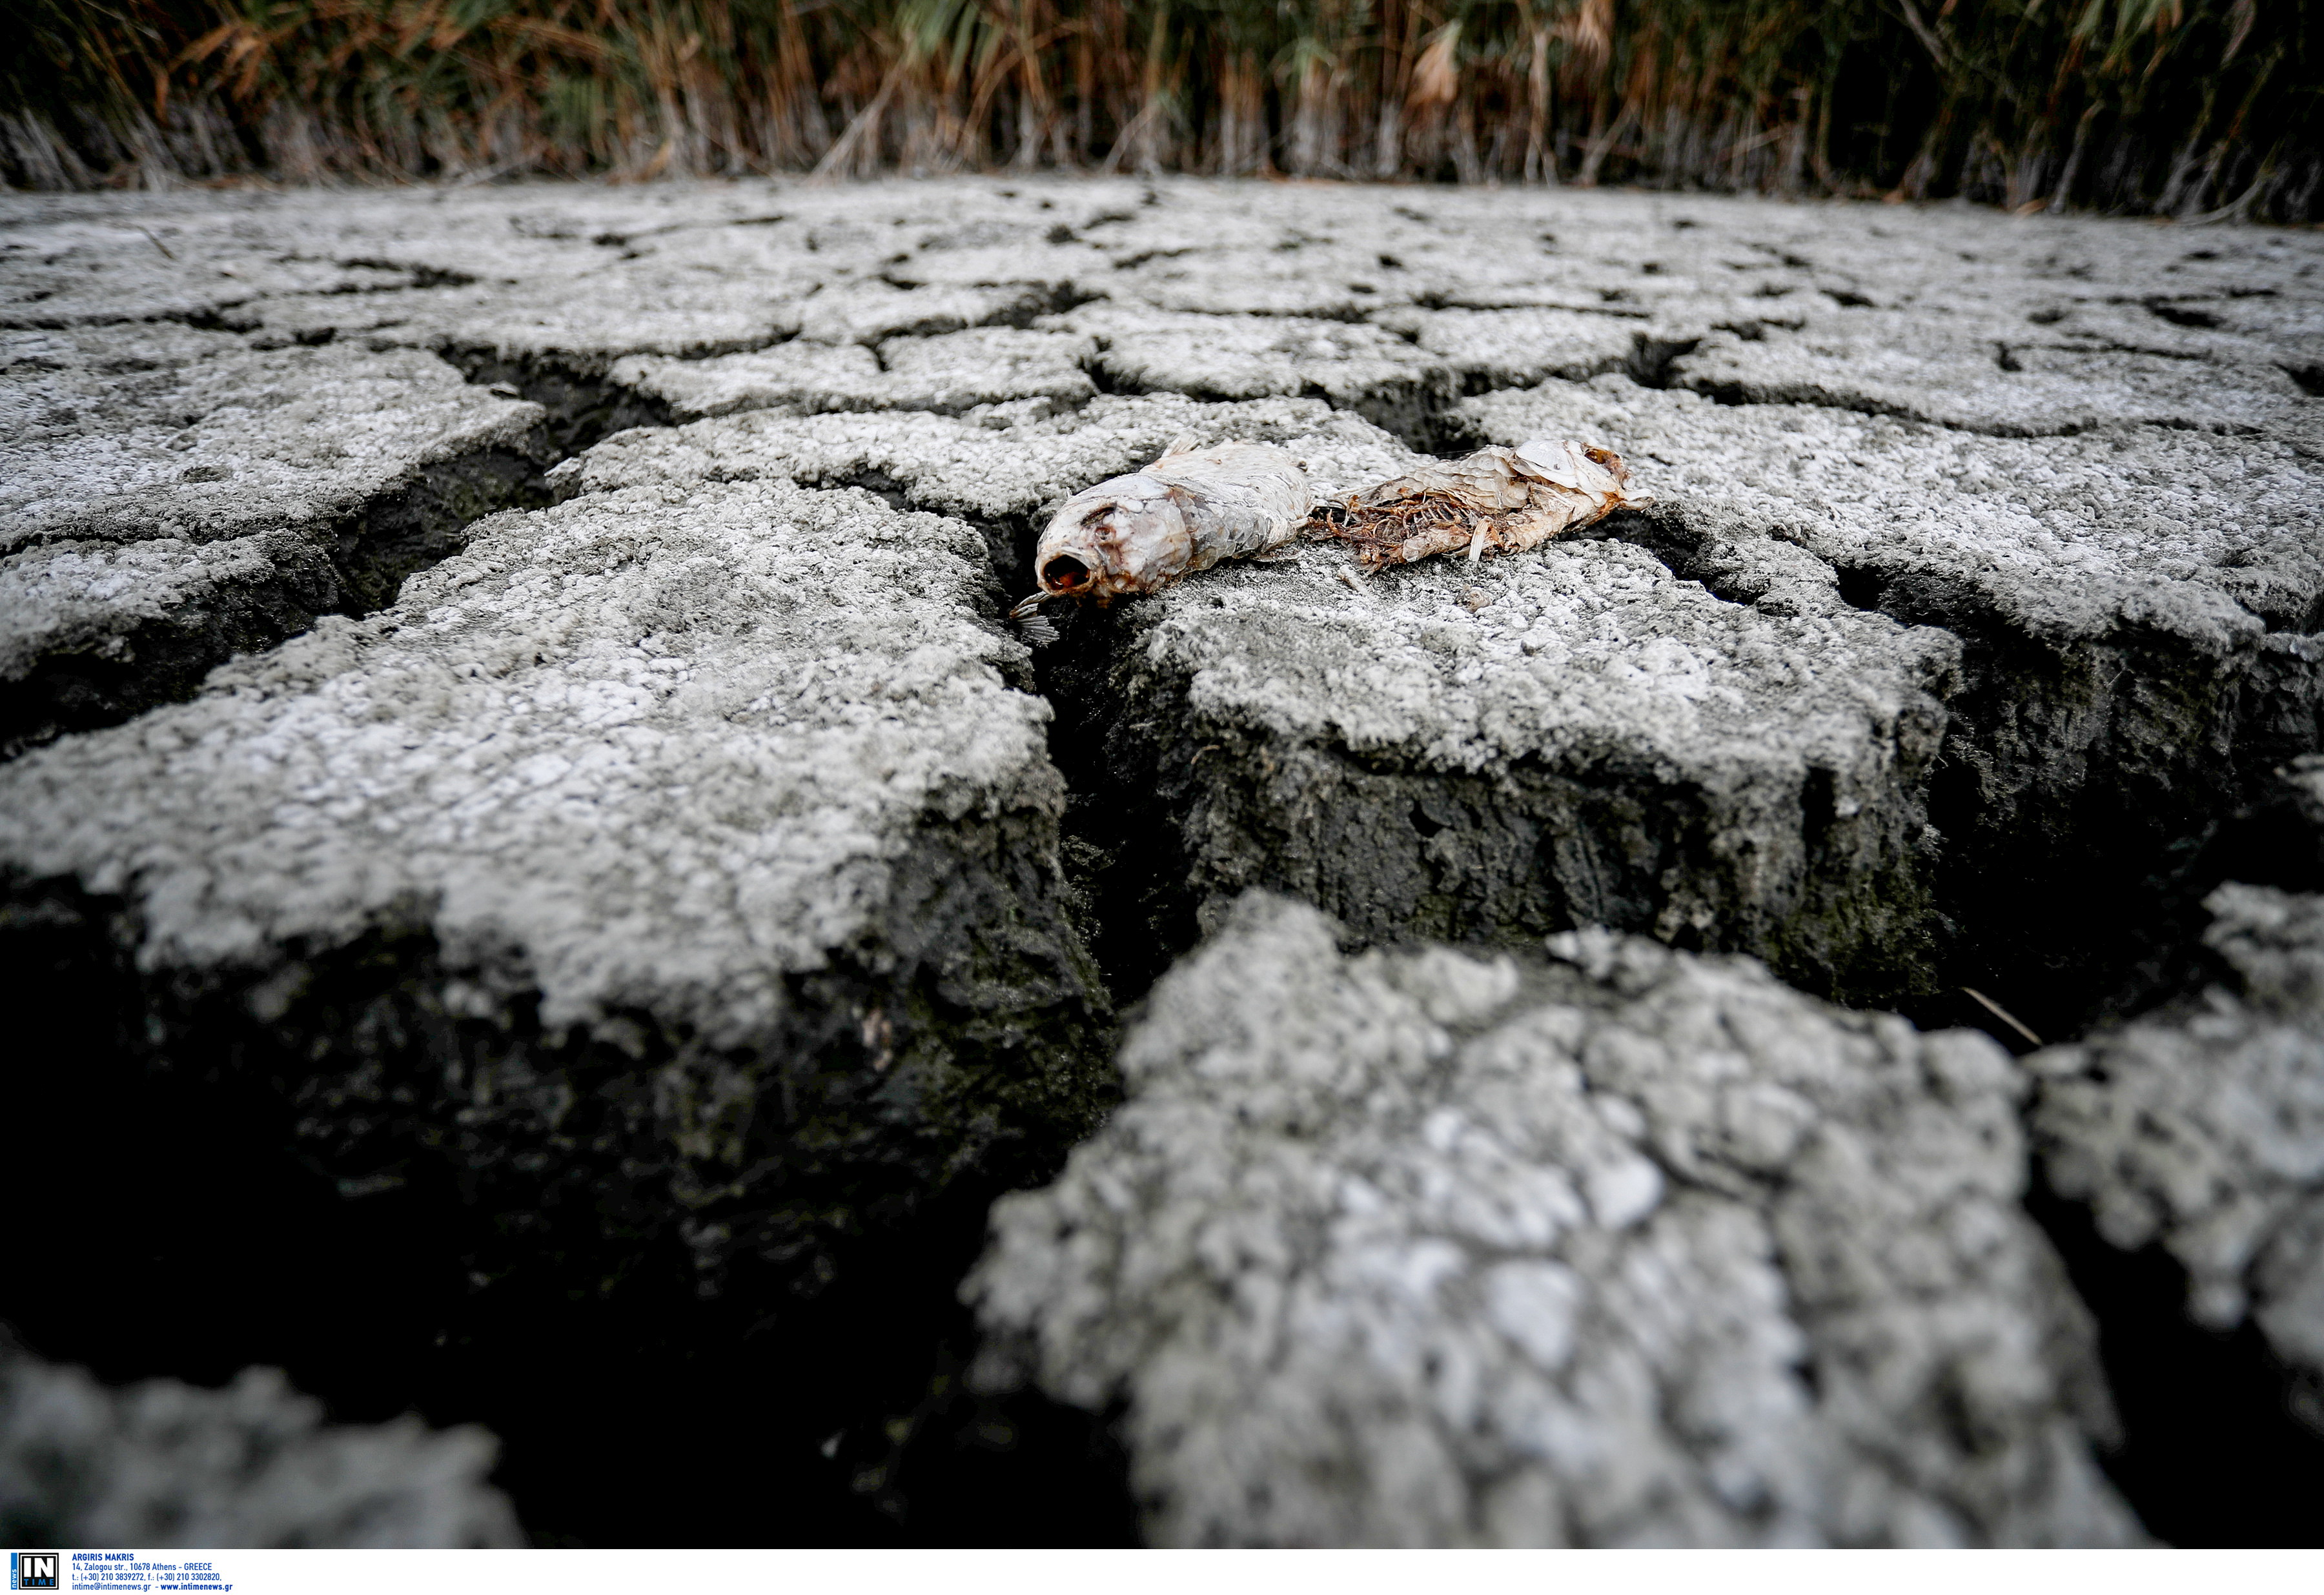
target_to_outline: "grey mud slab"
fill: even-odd
[[[1166,977],[1120,1055],[1128,1101],[1053,1185],[996,1204],[992,1249],[964,1286],[991,1337],[974,1377],[990,1387],[1025,1381],[1093,1410],[1117,1405],[1150,1536],[1172,1544],[2126,1544],[2141,1537],[2088,1450],[2109,1423],[2087,1320],[2018,1199],[2025,1170],[2011,1060],[1985,1037],[1834,1010],[1788,991],[1748,961],[1697,958],[1596,930],[1551,939],[1552,961],[1434,949],[1345,956],[1334,925],[1308,907],[1255,893],[1233,908],[1215,939]]]
[[[509,1501],[486,1481],[498,1446],[475,1427],[436,1433],[410,1417],[380,1425],[327,1425],[318,1403],[294,1391],[276,1370],[250,1369],[225,1388],[204,1389],[165,1379],[108,1390],[83,1369],[41,1363],[0,1334],[0,1532],[12,1544],[79,1547],[305,1548],[316,1546],[476,1548],[523,1544]]]
[[[414,579],[397,605],[364,621],[341,621],[219,674],[200,700],[33,753],[0,771],[0,844],[19,936],[110,935],[150,1016],[145,1047],[181,1070],[202,1059],[288,1093],[310,1157],[374,1200],[448,1181],[477,1215],[473,1267],[485,1278],[595,1255],[608,1289],[627,1248],[681,1245],[710,1293],[741,1272],[753,1292],[830,1279],[836,1247],[908,1219],[945,1190],[1039,1169],[1093,1121],[1105,1074],[1086,1046],[1106,1008],[1062,904],[1056,836],[1065,795],[1043,748],[1047,707],[1020,690],[1025,650],[988,621],[996,595],[974,531],[867,497],[770,482],[636,488],[484,521],[467,551]]]

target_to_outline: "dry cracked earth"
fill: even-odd
[[[0,198],[0,965],[14,1035],[0,1089],[17,1201],[0,1321],[0,1539],[88,1544],[2070,1544],[2313,1542],[2324,1449],[2324,235],[1609,193],[965,180]],[[1614,446],[1657,502],[1525,556],[1357,578],[1325,542],[1071,620],[1037,652],[1004,622],[1047,508],[1186,435],[1287,444],[1324,490],[1354,489],[1432,455],[1550,434]]]

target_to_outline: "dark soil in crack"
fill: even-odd
[[[602,372],[603,362],[561,359],[551,355],[507,357],[487,349],[454,346],[436,351],[472,384],[507,389],[549,410],[546,429],[553,452],[551,464],[579,453],[612,433],[634,427],[669,425],[673,419],[667,404],[607,381]]]
[[[2232,881],[2299,893],[2324,893],[2324,838],[2287,789],[2280,786],[2215,819],[2202,833],[2174,846],[2140,908],[2153,917],[2138,927],[2137,954],[2098,1002],[2098,1011],[2108,1016],[2134,1014],[2196,997],[2209,985],[2237,986],[2239,978],[2200,939],[2211,921],[2203,901],[2222,883]]]
[[[161,1376],[218,1387],[248,1364],[281,1367],[337,1422],[382,1422],[414,1411],[434,1424],[483,1423],[502,1440],[494,1482],[508,1493],[536,1545],[668,1546],[1123,1544],[1134,1539],[1123,1461],[1104,1424],[1032,1397],[979,1401],[945,1378],[972,1347],[972,1325],[951,1293],[982,1242],[982,1200],[881,1253],[881,1269],[828,1304],[809,1330],[774,1327],[761,1304],[696,1300],[687,1259],[673,1248],[626,1260],[631,1273],[612,1299],[541,1281],[476,1287],[438,1240],[460,1215],[411,1201],[352,1200],[289,1153],[267,1102],[239,1100],[203,1081],[124,1077],[73,1050],[27,1049],[58,1075],[21,1124],[43,1126],[16,1172],[44,1193],[48,1217],[16,1236],[5,1314],[36,1354],[88,1367],[110,1386]]]
[[[1093,1415],[1026,1390],[1001,1396],[980,1395],[966,1384],[966,1367],[977,1337],[971,1312],[954,1303],[945,1316],[920,1400],[874,1428],[856,1428],[836,1436],[831,1451],[859,1510],[877,1515],[877,1525],[866,1524],[859,1543],[916,1545],[1120,1547],[1140,1544],[1138,1509],[1129,1480],[1129,1459],[1118,1435],[1120,1408]]]
[[[1669,381],[1649,385],[1682,385],[1717,404],[1731,407],[1761,406],[1795,406],[1839,410],[1872,417],[1909,420],[1950,430],[1993,437],[2071,436],[2086,429],[2075,425],[2032,429],[2003,424],[1976,426],[1923,414],[1913,406],[1890,402],[1862,394],[1836,393],[1812,383],[1771,384],[1698,378],[1676,384]],[[2016,369],[2013,364],[2003,364],[2003,370]]]
[[[1083,894],[1089,945],[1118,1006],[1139,1001],[1176,957],[1200,939],[1193,899],[1185,889],[1191,868],[1176,826],[1145,806],[1123,801],[1123,793],[1152,794],[1161,782],[1161,739],[1120,735],[1107,680],[1122,621],[1118,612],[1052,608],[1059,641],[1035,652],[1035,672],[1041,694],[1053,705],[1048,750],[1068,788],[1063,849],[1068,875]]]
[[[486,516],[509,509],[536,508],[549,502],[541,473],[557,457],[543,448],[527,453],[489,448],[419,468],[408,486],[366,503],[336,521],[326,534],[341,589],[340,613],[361,616],[392,604],[406,578],[462,550],[466,545],[466,529]]]
[[[1663,339],[1642,331],[1634,335],[1634,349],[1625,369],[1637,385],[1651,389],[1668,389],[1674,384],[1676,362],[1693,352],[1700,346],[1701,338]]]
[[[1988,616],[1974,593],[1911,577],[1874,583],[1843,576],[1843,594],[1872,592],[1871,606],[1907,624],[1941,625],[1964,641],[1964,687],[1954,696],[1943,761],[1931,779],[1931,820],[1948,841],[1937,878],[1940,903],[1956,928],[1946,983],[1983,989],[2043,1037],[2060,1040],[2155,1005],[2181,985],[2163,973],[2200,933],[2200,899],[2236,870],[2262,863],[2250,851],[2212,846],[2285,759],[2318,747],[2314,675],[2295,666],[2273,680],[2265,659],[2238,667],[2164,637],[2126,633],[2062,652],[2016,636]]]
[[[2026,1206],[2058,1248],[2075,1286],[2098,1323],[2099,1351],[2123,1428],[2123,1443],[2100,1455],[2101,1464],[2152,1535],[2173,1544],[2194,1547],[2310,1547],[2324,1540],[2317,1512],[2319,1483],[2324,1483],[2324,1435],[2300,1424],[2286,1406],[2292,1378],[2251,1322],[2227,1334],[2205,1330],[2186,1315],[2186,1273],[2158,1244],[2127,1254],[2102,1240],[2088,1211],[2036,1185]]]

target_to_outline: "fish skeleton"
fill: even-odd
[[[1612,451],[1564,440],[1536,438],[1516,447],[1488,447],[1456,461],[1432,464],[1328,506],[1315,517],[1321,533],[1351,543],[1360,562],[1371,570],[1464,549],[1472,563],[1487,552],[1518,553],[1601,518],[1614,510],[1651,503],[1653,494],[1628,489],[1628,468]]]
[[[1057,599],[1111,599],[1157,591],[1222,560],[1263,555],[1297,538],[1314,506],[1305,466],[1287,450],[1269,445],[1233,441],[1200,448],[1184,437],[1156,460],[1138,471],[1102,482],[1074,495],[1057,510],[1039,539],[1034,564],[1041,589],[1020,602],[1010,613],[1038,641],[1056,633],[1036,612],[1040,604]]]

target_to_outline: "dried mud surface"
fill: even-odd
[[[410,1413],[498,1434],[497,1483],[536,1542],[2096,1543],[2295,1540],[2324,1472],[2324,1053],[2316,962],[2324,708],[2324,247],[2306,234],[1680,196],[967,179],[0,199],[0,965],[32,1039],[0,1083],[0,1117],[114,1123],[124,1175],[33,1242],[38,1267],[134,1261],[160,1284],[236,1280],[249,1314],[169,1335],[60,1300],[0,1299],[24,1343],[11,1388],[74,1406],[76,1500],[149,1516],[143,1419],[357,1448],[380,1504],[290,1501],[271,1473],[203,1485],[212,1537],[499,1543],[511,1530],[467,1439],[364,1428]],[[1323,493],[1351,492],[1436,456],[1546,434],[1615,447],[1657,502],[1520,556],[1363,575],[1323,541],[1065,622],[1038,650],[1004,621],[1049,509],[1186,437],[1291,447]],[[607,1436],[648,1436],[681,1462],[630,1489],[578,1461]],[[70,1526],[100,1508],[23,1495],[1,1477],[0,1517]],[[274,1364],[357,1428],[321,1431],[274,1377],[245,1367]]]
[[[1026,1378],[1084,1406],[1126,1397],[1132,1472],[1156,1539],[1167,1544],[2123,1544],[2138,1534],[2090,1459],[2086,1434],[2111,1430],[2087,1320],[2018,1198],[2024,1164],[2011,1100],[2023,1087],[2006,1054],[1981,1037],[1831,1010],[1782,988],[1760,969],[1596,931],[1550,937],[1551,962],[1452,953],[1342,955],[1335,926],[1305,906],[1254,893],[1164,982],[1120,1054],[1130,1101],[1052,1187],[997,1203],[994,1247],[965,1287],[994,1336],[976,1375],[988,1385]]]

